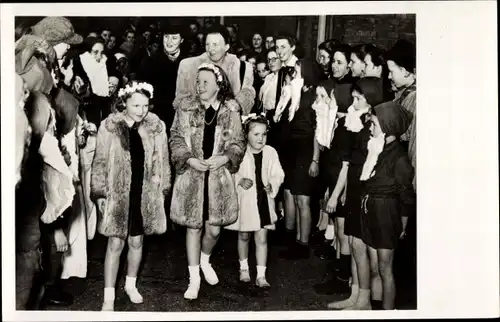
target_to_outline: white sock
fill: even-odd
[[[204,254],[206,253],[201,252],[200,261],[200,265],[203,266],[208,265],[209,263],[210,255]]]
[[[132,289],[136,288],[136,281],[137,277],[134,277],[126,276],[125,284],[125,288],[128,289]]]
[[[115,299],[115,288],[113,287],[105,287],[104,290],[104,301],[114,301]]]
[[[325,233],[324,235],[326,240],[332,240],[334,237],[334,225],[328,225],[325,231]]]
[[[266,266],[257,266],[257,278],[261,277],[265,277]]]
[[[200,266],[198,265],[194,265],[196,266],[188,266],[189,271],[189,275],[191,279],[198,280],[200,279]]]
[[[248,261],[248,257],[247,259],[241,260],[239,260],[240,266],[240,270],[249,270]]]

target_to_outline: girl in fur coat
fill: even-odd
[[[235,183],[237,187],[239,206],[238,220],[225,228],[239,231],[238,240],[238,250],[240,265],[240,282],[250,282],[248,262],[248,256],[249,236],[251,232],[255,232],[257,271],[256,286],[263,288],[271,287],[265,277],[267,257],[267,231],[275,229],[275,223],[278,219],[275,210],[275,198],[284,179],[284,172],[281,166],[276,150],[270,146],[266,145],[268,126],[268,121],[265,116],[258,116],[252,113],[247,117],[243,117],[248,146],[239,171],[235,175]]]
[[[203,64],[199,67],[197,79],[197,97],[188,97],[181,100],[177,108],[171,132],[172,161],[176,170],[176,174],[172,197],[170,217],[174,223],[187,227],[186,243],[190,282],[183,298],[192,300],[197,298],[200,286],[200,267],[208,283],[214,286],[219,281],[217,275],[209,262],[209,258],[218,239],[220,227],[235,223],[238,213],[238,203],[233,174],[237,172],[245,151],[244,139],[241,122],[239,105],[234,99],[228,78],[221,67],[211,64]],[[201,231],[205,225],[205,234],[202,242]]]
[[[97,230],[103,235],[109,237],[105,260],[104,279],[105,284],[103,310],[114,310],[115,286],[121,255],[126,240],[128,240],[128,268],[125,285],[125,291],[133,303],[142,303],[143,299],[136,286],[136,279],[142,256],[143,235],[161,234],[166,231],[166,216],[164,208],[164,200],[170,189],[170,170],[167,135],[165,125],[155,114],[149,112],[149,102],[153,95],[153,87],[149,84],[132,81],[119,91],[119,96],[125,108],[123,112],[110,114],[100,125],[97,135],[97,146],[91,172],[91,195],[97,203],[101,216]]]

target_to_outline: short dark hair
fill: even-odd
[[[275,41],[282,40],[284,39],[288,41],[288,42],[291,47],[296,46],[297,42],[297,38],[289,34],[285,33],[280,33],[282,34],[278,34],[275,38]]]
[[[84,45],[87,52],[91,52],[95,44],[100,43],[101,43],[104,47],[106,43],[105,41],[102,37],[98,36],[99,37],[94,37],[90,36],[92,37],[87,37],[84,41]]]
[[[321,43],[318,47],[318,51],[321,50],[323,50],[327,52],[330,56],[330,58],[333,57],[333,49],[339,42],[335,39],[330,39]]]
[[[207,29],[204,35],[205,35],[205,39],[210,34],[219,34],[223,37],[225,44],[229,44],[230,42],[230,38],[229,33],[224,25],[216,24]]]
[[[345,57],[347,62],[349,62],[351,53],[352,53],[352,48],[350,45],[341,43],[334,46],[333,47],[332,54],[332,58],[333,60],[333,55],[337,52],[338,52],[342,53]]]

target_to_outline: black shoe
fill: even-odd
[[[319,258],[323,260],[334,260],[336,257],[336,252],[333,246],[330,246],[332,241],[330,240],[324,240],[323,244],[315,250],[315,255]]]
[[[350,292],[349,281],[342,281],[335,277],[333,277],[322,284],[318,284],[314,286],[315,291],[317,294],[324,295],[345,294]]]
[[[63,306],[69,306],[73,304],[73,297],[72,295],[65,292],[59,291],[55,291],[51,290],[45,294],[42,300],[43,305],[42,306],[50,305]]]
[[[308,259],[310,256],[310,250],[308,245],[303,245],[297,242],[294,243],[294,244],[290,246],[290,248],[286,250],[279,253],[279,257],[283,259],[290,260],[295,260]]]
[[[289,246],[293,243],[295,242],[295,231],[291,231],[287,230],[283,229],[285,230],[277,231],[276,242],[276,244],[282,246]]]
[[[321,246],[325,240],[324,235],[325,231],[323,230],[324,231],[317,230],[311,234],[309,241],[309,244],[313,247],[317,246]]]

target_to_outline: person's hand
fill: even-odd
[[[102,198],[101,198],[97,200],[97,206],[98,210],[101,214],[102,215],[103,215],[105,210],[106,204],[106,199]]]
[[[74,85],[73,85],[76,92],[80,94],[85,90],[84,85],[85,87],[85,83],[80,76],[76,76],[74,81]]]
[[[223,166],[229,162],[229,158],[227,156],[221,155],[223,156],[213,156],[211,157],[207,160],[206,161],[209,167],[209,170],[213,171],[218,169]]]
[[[67,238],[62,229],[58,229],[54,231],[54,238],[56,246],[57,252],[65,252],[67,251],[69,246]]]
[[[272,194],[273,192],[272,185],[270,184],[268,184],[268,185],[264,187],[264,190],[267,192],[265,193]]]
[[[70,85],[74,75],[73,68],[73,61],[71,58],[70,63],[66,68],[61,67],[61,71],[64,76],[64,82],[66,86],[68,86]]]
[[[327,204],[326,207],[325,211],[330,214],[335,212],[337,208],[338,203],[338,199],[336,196],[332,195],[329,199]]]
[[[243,187],[243,189],[248,190],[253,185],[253,181],[251,179],[245,178],[241,178],[239,182],[239,185]]]
[[[309,175],[312,177],[317,177],[317,176],[319,173],[319,167],[318,163],[313,161],[314,162],[311,162],[309,169]]]
[[[340,199],[342,206],[346,206],[345,205],[347,194],[347,189],[346,187],[343,191],[343,192]]]
[[[400,235],[399,239],[401,240],[405,238],[406,236],[406,232],[404,229]]]
[[[209,169],[209,165],[206,161],[195,158],[192,158],[188,160],[188,165],[190,166],[194,169],[201,172],[205,172]]]

